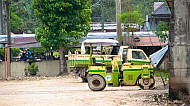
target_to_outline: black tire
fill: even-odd
[[[148,86],[148,89],[153,89],[155,84],[155,80],[153,76],[151,75],[150,79],[153,79],[153,83]],[[139,83],[139,81],[141,78],[142,77],[138,77],[138,82],[137,82],[139,86],[141,89],[145,89],[143,85]],[[146,85],[148,85],[147,83]],[[143,80],[143,82],[144,82],[144,81]]]
[[[88,80],[88,84],[89,88],[93,91],[100,91],[104,90],[105,86],[106,88],[106,83],[104,79],[104,78],[99,75],[94,75],[90,76]]]

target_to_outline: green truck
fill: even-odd
[[[106,86],[118,87],[120,86],[139,85],[141,89],[152,89],[154,86],[155,82],[154,77],[154,73],[153,68],[151,64],[150,60],[143,51],[144,50],[136,49],[126,49],[126,55],[124,55],[125,61],[120,68],[116,58],[112,57],[111,65],[112,63],[112,68],[108,68],[104,63],[97,63],[95,58],[91,57],[89,57],[93,59],[92,63],[88,68],[87,73],[88,71],[88,85],[91,90],[95,91],[99,91],[103,90]]]
[[[96,62],[100,62],[100,63],[104,62],[105,66],[110,67],[108,68],[112,67],[111,62],[112,61],[110,57],[114,57],[115,61],[116,59],[120,68],[121,67],[123,62],[124,62],[125,58],[126,50],[130,47],[128,46],[117,46],[118,41],[117,40],[109,39],[87,39],[82,42],[80,53],[76,52],[72,54],[73,53],[68,53],[68,55],[66,56],[68,59],[67,64],[68,62],[68,67],[70,71],[73,71],[79,74],[80,77],[82,78],[83,82],[87,82],[87,70],[89,66],[90,50],[90,42],[92,45],[92,57],[96,58]],[[106,51],[102,50],[105,48],[109,48],[110,50],[110,52],[108,53],[103,53]],[[95,49],[98,47],[100,47],[100,49],[98,53]],[[86,51],[85,49],[86,47]]]
[[[75,53],[77,54],[69,54],[67,55],[68,59],[68,66],[71,71],[74,71],[78,73],[81,78],[82,78],[83,82],[87,82],[87,78],[86,80],[87,74],[87,70],[89,66],[89,62],[90,54],[79,54]],[[102,61],[105,65],[106,66],[110,68],[111,67],[112,67],[111,61],[112,61],[110,57],[114,57],[115,61],[116,59],[120,68],[121,67],[125,57],[124,57],[126,53],[124,52],[130,47],[126,46],[114,46],[111,48],[113,48],[111,53],[109,54],[92,54],[92,57],[96,58],[96,62],[102,63]]]

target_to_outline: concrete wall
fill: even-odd
[[[170,39],[169,46],[170,52],[169,50],[170,56],[170,79],[169,94],[171,99],[180,99],[180,95],[178,95],[182,93],[185,95],[190,95],[190,6],[187,2],[187,0],[174,0],[174,7],[172,10],[172,19],[170,27],[171,27],[170,34]]]
[[[39,70],[38,75],[45,76],[55,76],[59,74],[59,60],[56,60],[52,61],[48,61],[36,62],[37,66],[38,64],[38,68]],[[15,77],[19,76],[20,77],[25,76],[24,70],[26,66],[27,68],[28,63],[26,62],[11,62],[11,77]],[[0,78],[4,78],[5,76],[5,64],[4,62],[0,62]]]

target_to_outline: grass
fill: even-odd
[[[165,81],[169,79],[169,72],[164,70],[154,69],[154,76],[157,77],[161,77],[161,74],[162,76]]]

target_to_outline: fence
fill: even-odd
[[[36,63],[38,66],[39,71],[37,75],[46,76],[55,76],[59,74],[59,70],[60,68],[59,64],[59,60],[55,60],[51,61],[47,61],[37,62]],[[11,62],[11,77],[21,77],[25,76],[24,68],[25,70],[25,68],[28,64],[27,62]],[[5,76],[5,62],[3,61],[4,62],[0,62],[0,78],[4,78]]]

